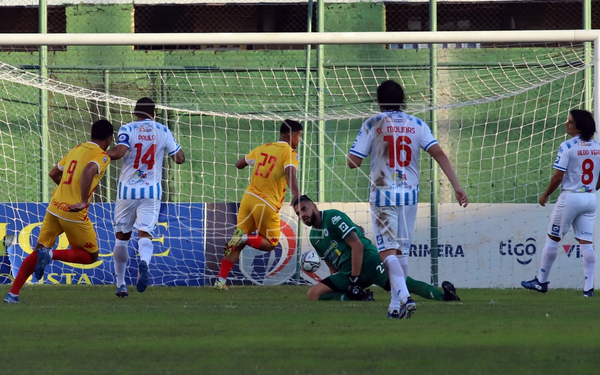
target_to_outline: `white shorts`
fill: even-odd
[[[371,214],[375,239],[375,244],[379,252],[386,250],[393,249],[402,251],[402,255],[407,255],[409,254],[417,212],[418,205],[398,206],[388,206],[378,207],[371,205]]]
[[[550,219],[548,229],[548,234],[562,239],[566,235],[572,224],[574,232],[574,236],[576,239],[593,242],[593,232],[595,223],[596,205],[596,195],[593,193],[584,193],[562,192],[559,197],[553,209]]]
[[[117,199],[115,204],[114,227],[115,232],[131,233],[134,228],[149,233],[152,237],[158,221],[161,203],[161,199],[148,199]]]

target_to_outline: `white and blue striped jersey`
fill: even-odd
[[[369,201],[376,206],[390,206],[413,205],[418,204],[419,182],[419,169],[418,162],[420,149],[427,151],[430,147],[438,143],[433,136],[429,127],[423,120],[400,111],[389,111],[370,117],[363,124],[349,153],[364,159],[371,154],[370,167],[371,191]]]
[[[595,192],[595,188],[599,177],[600,159],[600,144],[594,140],[587,142],[582,141],[578,135],[566,141],[561,143],[553,167],[558,170],[565,172],[562,182],[562,189],[568,191],[590,193]]]
[[[161,199],[162,191],[161,185],[163,161],[165,152],[170,156],[178,152],[181,148],[174,138],[173,134],[167,126],[149,119],[142,120],[122,125],[119,131],[117,145],[126,145],[129,149],[123,157],[123,164],[118,185],[118,199],[142,199],[146,198]]]

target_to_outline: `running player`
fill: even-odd
[[[89,201],[95,188],[104,174],[111,160],[105,151],[112,142],[114,129],[111,123],[106,120],[100,120],[93,123],[91,131],[91,140],[74,148],[52,168],[49,174],[50,178],[58,185],[53,194],[41,227],[37,245],[32,253],[24,259],[10,290],[5,297],[4,301],[8,303],[19,303],[19,294],[22,286],[33,272],[38,280],[42,280],[45,267],[53,260],[82,264],[90,264],[98,260],[98,246],[96,233],[88,216],[88,209]],[[70,249],[64,250],[52,250],[58,236],[64,232],[70,244]]]
[[[153,245],[152,240],[158,221],[161,202],[163,161],[166,152],[178,165],[185,161],[185,154],[167,126],[155,121],[155,103],[149,98],[145,97],[138,100],[134,110],[136,121],[122,126],[119,131],[117,145],[107,152],[113,160],[124,158],[118,185],[118,192],[115,208],[114,218],[116,238],[113,254],[117,288],[115,294],[119,297],[129,296],[125,281],[125,271],[129,257],[127,248],[134,227],[138,232],[138,249],[140,257],[136,287],[139,292],[144,292],[148,284],[150,260],[153,254]]]
[[[296,150],[301,140],[302,134],[302,125],[298,122],[290,120],[284,120],[280,127],[280,138],[278,142],[264,144],[256,148],[244,157],[240,158],[235,164],[238,169],[242,169],[249,165],[254,165],[251,181],[242,198],[237,217],[237,227],[231,239],[226,246],[218,277],[213,286],[217,289],[222,290],[227,289],[226,284],[227,277],[240,255],[241,250],[247,245],[263,251],[271,251],[275,249],[279,241],[280,233],[280,221],[279,212],[285,196],[286,184],[290,189],[293,196],[292,201],[299,197],[296,174],[299,158]],[[259,233],[250,234],[256,231]]]
[[[448,158],[432,134],[427,124],[419,118],[409,115],[402,111],[405,105],[404,91],[398,83],[388,79],[377,88],[377,100],[382,112],[368,119],[364,122],[348,155],[348,164],[350,168],[358,168],[366,156],[371,155],[370,167],[371,189],[370,197],[371,213],[376,244],[381,259],[390,280],[392,291],[388,314],[392,318],[402,315],[405,309],[407,317],[416,310],[416,304],[410,297],[405,278],[408,270],[408,257],[417,210],[419,187],[419,169],[418,164],[420,149],[427,151],[437,162],[449,180],[455,192],[455,196],[460,205],[467,207],[468,198],[458,181],[456,174]]]
[[[553,264],[557,256],[559,241],[565,236],[572,224],[575,237],[580,244],[583,261],[584,284],[583,297],[593,297],[595,258],[593,243],[593,234],[595,225],[596,209],[596,192],[600,187],[600,182],[598,169],[600,165],[600,144],[592,139],[596,129],[594,118],[590,112],[583,110],[571,110],[566,123],[566,132],[572,138],[560,144],[557,156],[553,165],[555,170],[547,188],[539,199],[540,206],[545,206],[551,194],[562,184],[562,191],[551,213],[545,245],[543,249],[540,267],[537,277],[529,281],[522,281],[521,285],[525,288],[543,293],[547,292],[549,283],[548,278]]]

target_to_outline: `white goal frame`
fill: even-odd
[[[146,33],[142,34],[122,33],[88,34],[84,33],[64,34],[0,34],[0,45],[39,46],[61,45],[66,46],[148,45],[196,45],[219,44],[229,45],[240,44],[280,45],[383,44],[411,43],[430,44],[453,43],[549,43],[593,43],[593,76],[593,112],[596,124],[600,124],[600,55],[600,30],[542,30],[538,31],[465,31],[443,32],[334,32],[312,33],[198,33],[158,34]],[[600,244],[600,208],[597,213],[598,218],[595,230],[595,242]],[[596,264],[596,275],[595,286],[600,288],[600,260]],[[596,139],[600,140],[597,132]]]
[[[108,33],[100,34],[82,33],[60,34],[0,34],[0,45],[160,45],[246,44],[369,44],[410,43],[448,43],[503,42],[517,43],[536,42],[592,42],[600,36],[600,30],[541,30],[539,31],[462,31],[440,32],[342,32],[302,33],[178,33],[174,34],[164,33]]]
[[[250,44],[275,45],[280,44],[370,44],[418,43],[427,44],[450,43],[474,43],[478,42],[503,43],[571,42],[575,43],[594,42],[594,88],[600,87],[599,67],[600,57],[600,30],[541,30],[539,31],[463,31],[441,32],[335,32],[313,33],[179,33],[175,34],[161,33],[111,33],[99,34],[83,33],[61,34],[0,34],[0,45],[21,45],[34,46],[63,45],[67,46],[84,45],[92,46],[109,45],[167,45]],[[598,90],[594,90],[594,118],[599,124],[600,96]]]

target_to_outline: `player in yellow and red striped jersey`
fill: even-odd
[[[112,124],[106,120],[98,120],[92,125],[90,141],[79,145],[74,148],[52,168],[49,174],[50,178],[58,185],[54,192],[43,221],[37,244],[33,252],[25,258],[9,292],[4,299],[6,303],[19,303],[19,291],[31,274],[35,272],[35,276],[39,281],[43,276],[45,266],[53,259],[65,262],[84,264],[90,264],[98,260],[98,247],[96,233],[87,213],[90,198],[95,188],[104,174],[111,160],[105,151],[112,142],[114,130]],[[50,250],[55,244],[57,236],[65,232],[70,245],[70,249],[64,250]]]
[[[280,141],[261,145],[236,162],[236,168],[242,169],[249,165],[254,165],[251,181],[242,198],[237,216],[237,227],[232,238],[226,246],[217,281],[213,285],[218,289],[226,289],[226,279],[233,266],[238,259],[241,251],[246,245],[264,251],[273,251],[278,244],[280,235],[280,221],[279,212],[284,199],[287,185],[290,189],[294,200],[300,196],[297,184],[296,172],[298,167],[299,159],[296,150],[302,138],[302,125],[298,122],[291,120],[284,120],[280,128]]]

